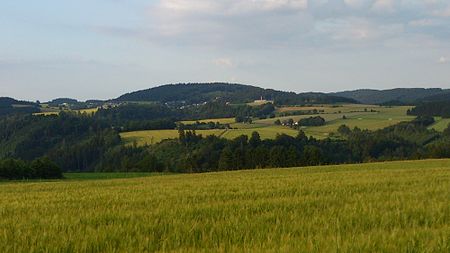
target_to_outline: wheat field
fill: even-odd
[[[317,167],[173,175],[154,175],[150,177],[94,180],[82,180],[86,175],[68,180],[40,182],[0,182],[0,252],[450,252],[450,160],[429,160],[425,161],[415,161]]]

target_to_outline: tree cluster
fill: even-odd
[[[16,180],[31,179],[58,179],[63,177],[62,171],[60,167],[47,158],[41,158],[30,162],[26,161],[13,159],[9,158],[0,160],[0,179]]]

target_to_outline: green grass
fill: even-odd
[[[122,179],[20,183],[0,183],[0,252],[249,252],[450,252],[450,160],[430,160],[356,165],[330,166],[309,168],[244,171]]]
[[[62,111],[58,109],[60,108],[52,108],[46,107],[48,108],[43,108],[43,111],[39,113],[35,113],[32,115],[41,115],[48,116],[53,115],[57,115]],[[98,108],[91,108],[89,109],[71,110],[66,110],[64,111],[71,112],[78,112],[82,114],[92,115],[96,113],[98,110]]]
[[[263,124],[272,124],[276,119],[285,120],[291,118],[297,121],[303,118],[307,118],[313,116],[322,116],[326,121],[326,125],[317,127],[307,127],[302,129],[307,135],[316,137],[317,138],[324,138],[328,137],[330,133],[337,132],[338,127],[344,124],[352,128],[357,127],[362,129],[375,130],[381,129],[405,121],[409,121],[415,118],[412,116],[407,116],[406,112],[410,107],[405,106],[389,107],[362,105],[344,105],[340,107],[317,107],[317,109],[322,108],[326,114],[308,115],[281,117],[273,119],[267,119],[255,121],[256,123]],[[377,112],[370,112],[371,109],[375,110]],[[343,119],[344,114],[347,119]],[[367,108],[368,112],[363,111]],[[338,111],[342,111],[339,114]]]
[[[287,107],[279,108],[278,111],[288,111],[309,110],[313,109],[324,110],[325,114],[290,116],[256,120],[252,124],[234,123],[234,118],[216,119],[209,119],[203,120],[200,122],[218,121],[222,123],[230,123],[232,128],[238,129],[222,130],[218,129],[214,130],[200,130],[196,132],[204,136],[211,135],[219,136],[230,139],[243,135],[251,136],[252,132],[257,131],[263,139],[271,139],[275,138],[277,134],[285,134],[293,136],[297,135],[298,131],[287,127],[277,126],[273,123],[278,119],[282,121],[291,118],[296,121],[313,116],[322,116],[326,121],[326,125],[318,127],[308,127],[303,129],[307,135],[322,139],[328,137],[331,133],[336,132],[340,125],[345,124],[351,128],[358,127],[362,129],[377,130],[405,121],[409,121],[415,118],[406,115],[406,111],[411,107],[404,106],[392,107],[386,107],[370,105],[361,105],[342,105],[335,107],[329,105],[325,105],[310,107]],[[158,143],[165,139],[171,139],[178,138],[178,134],[177,130],[151,130],[149,131],[141,131],[122,133],[121,136],[126,144],[130,145],[135,142],[139,145],[152,144]],[[344,114],[348,119],[343,119]],[[374,109],[377,112],[369,112]],[[193,122],[183,122],[187,124]]]
[[[287,134],[295,137],[298,133],[298,131],[290,128],[279,126],[269,126],[265,125],[259,128],[253,125],[249,125],[252,126],[248,128],[236,129],[229,129],[197,130],[196,133],[205,136],[213,135],[223,137],[229,139],[233,139],[239,136],[244,135],[250,136],[255,130],[259,133],[262,139],[274,139],[277,134]],[[120,135],[124,142],[128,145],[132,145],[135,143],[139,146],[146,145],[150,145],[158,143],[166,139],[173,139],[178,138],[178,130],[149,130],[145,131],[137,131],[121,133]]]
[[[259,133],[261,138],[264,139],[273,139],[279,134],[285,134],[293,136],[297,136],[298,132],[299,131],[285,127],[279,126],[274,126],[268,126],[251,128],[235,129],[228,130],[221,136],[228,139],[233,139],[242,135],[246,135],[250,137],[253,132],[255,131]]]
[[[124,142],[129,145],[133,145],[135,143],[140,146],[143,145],[150,145],[158,143],[166,139],[173,139],[178,138],[179,134],[178,135],[178,130],[148,130],[144,131],[137,131],[121,133],[120,135]],[[227,130],[221,129],[215,129],[211,130],[197,130],[196,133],[204,136],[213,135],[220,136]]]
[[[450,123],[450,119],[446,118],[447,119],[443,119],[439,117],[438,117],[434,120],[436,120],[436,123],[429,127],[431,129],[435,129],[437,131],[443,132],[448,126],[449,128]]]

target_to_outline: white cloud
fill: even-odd
[[[450,17],[450,6],[445,9],[437,10],[435,10],[433,11],[433,15],[437,17],[441,17],[446,18]]]
[[[444,29],[450,24],[445,18],[434,16],[433,13],[443,16],[448,5],[447,0],[344,0],[340,1],[332,0],[157,0],[149,9],[146,23],[139,28],[130,29],[112,28],[103,28],[100,32],[112,34],[119,36],[132,36],[141,38],[152,43],[167,46],[193,46],[203,49],[207,48],[224,49],[255,49],[282,48],[287,49],[292,48],[332,46],[336,43],[345,46],[344,41],[355,42],[361,44],[374,42],[380,45],[386,45],[386,40],[403,41],[409,36],[419,37],[422,35],[436,38],[436,40],[446,40],[448,36]],[[229,52],[218,51],[222,54],[229,54]]]
[[[399,24],[391,24],[387,25],[374,23],[362,18],[349,17],[351,18],[337,19],[331,19],[318,23],[317,30],[323,34],[327,35],[333,40],[338,41],[359,42],[357,43],[370,42],[379,39],[391,37],[403,32],[403,25]]]
[[[390,12],[394,11],[394,0],[375,0],[373,4],[372,9],[376,11],[383,12],[385,11]]]
[[[308,5],[308,0],[224,0],[220,1],[202,0],[161,0],[156,6],[157,11],[168,11],[173,13],[171,14],[180,14],[185,15],[191,13],[200,13],[210,15],[233,15],[245,13],[262,12],[280,10],[285,10],[298,11],[307,9]]]
[[[443,64],[449,63],[449,59],[447,57],[441,56],[438,61],[438,63]]]
[[[352,8],[360,8],[368,1],[366,0],[345,0],[343,1],[347,4],[346,5]]]
[[[235,66],[235,65],[232,60],[233,59],[228,58],[224,57],[226,58],[218,58],[213,60],[213,63],[218,66],[223,67],[231,67]]]
[[[416,20],[412,20],[408,23],[410,26],[417,27],[421,27],[434,26],[438,24],[438,22],[436,20],[432,19],[418,19]]]

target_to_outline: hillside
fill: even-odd
[[[230,252],[447,252],[450,247],[450,208],[448,204],[450,180],[450,160],[428,160],[352,165],[194,174],[153,176],[140,178],[93,180],[75,179],[55,182],[11,183],[0,183],[0,209],[3,215],[0,224],[0,252]]]
[[[435,96],[439,97],[444,94],[450,94],[450,90],[448,90],[437,88],[432,88],[428,89],[422,88],[397,88],[395,89],[383,90],[363,89],[351,91],[345,91],[341,92],[331,93],[333,95],[352,99],[356,100],[361,103],[366,104],[373,104],[394,103],[394,102],[406,104],[413,104],[425,98],[431,99]]]
[[[14,114],[35,113],[40,111],[40,110],[37,104],[31,102],[21,101],[12,98],[6,97],[0,97],[0,116]]]
[[[134,92],[123,95],[116,99],[116,101],[147,101],[169,103],[174,103],[191,104],[200,103],[217,100],[233,103],[246,103],[261,99],[261,97],[266,100],[273,100],[276,104],[283,105],[289,104],[324,103],[352,103],[356,102],[352,99],[335,96],[322,93],[307,93],[297,94],[293,92],[286,92],[269,89],[265,89],[253,86],[239,84],[217,83],[191,83],[187,84],[171,84]]]

